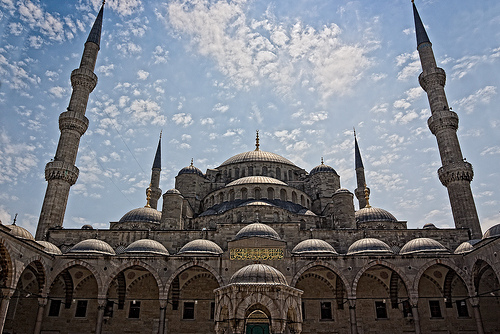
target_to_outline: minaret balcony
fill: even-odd
[[[438,169],[438,175],[440,180],[442,184],[446,187],[452,182],[459,181],[466,181],[470,183],[473,178],[473,168],[471,164],[465,161],[461,161],[459,162],[455,162],[445,165]]]
[[[438,67],[434,67],[432,72],[430,71],[425,71],[420,74],[418,79],[421,87],[427,92],[437,86],[444,87],[446,82],[446,74],[443,69]]]
[[[73,70],[71,74],[71,83],[73,88],[80,87],[84,87],[88,89],[89,93],[94,89],[97,84],[98,79],[96,74],[90,69],[84,67],[80,67],[80,68]]]
[[[442,110],[432,113],[428,120],[428,126],[432,133],[435,135],[442,130],[451,129],[455,132],[458,128],[459,120],[458,116],[455,112],[445,109],[447,110]]]
[[[45,169],[45,177],[46,181],[57,179],[63,180],[67,182],[71,185],[75,184],[77,179],[79,175],[79,169],[75,166],[71,164],[64,161],[52,161],[47,163]]]
[[[78,132],[81,137],[84,134],[88,128],[89,122],[88,118],[83,115],[79,112],[68,110],[68,111],[61,113],[59,117],[59,128],[61,132],[64,130],[73,130]]]

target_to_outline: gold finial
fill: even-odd
[[[325,164],[324,163],[323,157],[321,157],[321,165]]]
[[[162,137],[162,129],[160,132],[160,140]]]
[[[412,3],[414,3],[414,0],[411,0]]]
[[[103,0],[102,3],[103,6],[105,4],[105,0]]]
[[[353,127],[354,136],[356,139],[356,134],[355,127]]]
[[[368,208],[372,207],[371,206],[369,203],[369,191],[366,185],[366,182],[364,185],[364,191],[366,203],[365,207]]]
[[[255,151],[259,151],[259,145],[260,147],[259,140],[259,130],[256,130],[256,146]]]
[[[193,161],[193,158],[191,158],[191,162],[190,166],[194,166],[193,163],[194,159]]]
[[[149,208],[151,207],[150,204],[151,195],[152,189],[151,191],[152,184],[150,183],[149,187],[147,189],[147,203],[145,207]]]

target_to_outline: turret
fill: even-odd
[[[440,154],[442,166],[438,171],[440,181],[447,188],[456,228],[470,228],[472,239],[478,239],[482,237],[481,229],[471,189],[470,184],[473,178],[473,172],[472,165],[463,158],[457,135],[458,123],[458,115],[452,111],[448,104],[444,88],[446,80],[446,75],[444,70],[438,67],[433,52],[431,43],[416,7],[413,2],[413,10],[417,42],[417,47],[423,72],[419,75],[419,82],[422,88],[426,91],[431,111],[431,115],[427,122],[431,131],[436,137]]]
[[[366,207],[365,189],[366,183],[364,168],[358,144],[355,130],[354,129],[355,147],[355,167],[357,186],[355,190],[355,195],[358,200],[359,204],[359,209]],[[369,195],[369,188],[366,188]]]
[[[80,171],[75,165],[80,139],[87,129],[89,121],[85,116],[89,96],[97,84],[97,77],[94,72],[98,52],[100,48],[100,42],[104,3],[99,12],[86,42],[81,60],[80,67],[74,70],[71,75],[72,93],[67,111],[61,113],[59,119],[60,137],[55,156],[45,167],[45,178],[48,182],[36,233],[36,240],[44,240],[49,228],[62,228],[70,188],[77,180]]]
[[[160,137],[157,148],[152,168],[150,187],[151,193],[151,197],[149,203],[152,208],[157,209],[157,205],[158,201],[162,194],[162,190],[159,187],[161,168],[161,132]]]

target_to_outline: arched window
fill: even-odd
[[[266,166],[262,167],[262,174],[263,176],[267,176],[268,172],[268,170]]]
[[[279,167],[277,167],[276,170],[276,178],[280,180],[281,180],[282,176],[281,175],[281,171]]]
[[[255,188],[254,193],[254,198],[257,199],[261,199],[261,192],[260,188]]]
[[[248,197],[248,192],[246,188],[242,188],[241,191],[241,196],[242,200],[246,200]]]
[[[268,195],[267,193],[267,197],[269,200],[273,200],[274,198],[274,189],[272,188],[268,188],[267,191]]]
[[[293,179],[293,177],[292,170],[289,170],[288,173],[288,178],[291,182]]]
[[[239,178],[240,171],[239,168],[235,168],[235,178]]]
[[[231,189],[229,192],[229,201],[234,201],[235,199],[235,194],[234,190]]]
[[[305,199],[303,195],[302,194],[300,198],[301,200],[301,205],[304,206],[305,206]]]
[[[286,190],[282,189],[281,188],[280,195],[280,199],[283,201],[287,201],[287,195]]]
[[[218,196],[219,196],[219,203],[223,203],[224,201],[224,195],[221,191]]]
[[[250,166],[248,168],[248,176],[253,176],[253,168],[254,167]]]
[[[279,214],[276,212],[274,212],[273,215],[273,221],[275,222],[279,222]]]
[[[297,195],[295,191],[293,191],[292,194],[292,201],[293,203],[297,203]]]

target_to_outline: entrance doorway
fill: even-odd
[[[246,321],[246,334],[269,334],[269,320],[266,314],[260,310],[256,310],[251,313],[248,317]]]

